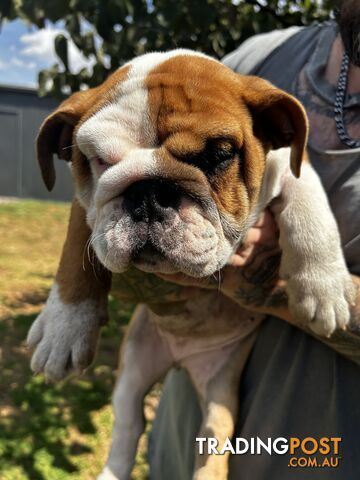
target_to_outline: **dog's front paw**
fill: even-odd
[[[36,373],[43,372],[48,379],[54,381],[61,380],[73,371],[80,372],[90,365],[95,355],[101,322],[104,315],[94,300],[88,300],[74,304],[65,304],[60,299],[57,286],[55,284],[51,291],[47,302],[43,310],[33,323],[29,332],[27,340],[28,345],[35,350],[32,357],[31,368]]]
[[[336,267],[330,268],[317,268],[307,269],[306,272],[300,272],[292,276],[288,281],[287,286],[287,290],[289,298],[289,309],[296,322],[308,326],[316,335],[329,337],[337,328],[345,329],[350,321],[350,306],[355,303],[356,289],[346,268],[341,264]]]

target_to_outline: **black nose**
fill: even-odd
[[[181,200],[181,194],[177,186],[165,180],[141,180],[131,185],[124,193],[124,207],[130,214],[134,221],[145,221],[149,222],[156,221],[163,221],[170,208],[178,210]]]

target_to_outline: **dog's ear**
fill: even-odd
[[[287,146],[291,146],[291,155],[290,164],[292,172],[296,177],[300,177],[301,164],[304,157],[308,133],[308,120],[304,109],[300,102],[292,96],[274,86],[268,82],[257,77],[251,77],[241,77],[242,86],[241,91],[242,96],[252,115],[254,133],[265,145],[268,149],[276,149]]]
[[[73,132],[75,127],[83,115],[94,103],[97,96],[97,88],[93,88],[85,91],[76,92],[63,102],[59,106],[54,112],[47,117],[41,126],[36,142],[36,146],[37,156],[41,171],[43,180],[48,190],[51,191],[54,186],[56,177],[53,159],[53,154],[56,154],[59,158],[67,161],[71,161],[73,137]]]

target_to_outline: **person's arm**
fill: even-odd
[[[296,324],[290,314],[288,307],[288,300],[284,282],[280,281],[278,276],[281,257],[281,253],[278,246],[277,226],[271,214],[266,212],[248,234],[245,246],[232,258],[231,265],[222,270],[220,288],[222,293],[242,307],[278,317],[302,329],[307,333],[320,340],[339,353],[360,365],[360,277],[352,275],[352,279],[358,290],[356,304],[351,308],[352,316],[349,326],[346,330],[337,329],[329,339],[315,335],[310,329],[303,325]],[[219,280],[214,277],[203,279],[195,279],[181,274],[162,277],[182,285],[206,288],[219,288]]]
[[[284,283],[270,288],[268,283],[263,283],[264,275],[268,278],[277,276],[278,264],[278,256],[274,255],[267,258],[260,267],[260,269],[251,274],[246,265],[242,268],[236,268],[226,279],[226,283],[221,287],[224,294],[243,307],[258,311],[278,317],[302,329],[307,333],[320,340],[339,353],[351,360],[360,365],[360,277],[356,276],[352,276],[353,281],[357,288],[357,296],[356,303],[351,308],[351,320],[346,330],[338,329],[328,338],[326,338],[315,335],[313,331],[305,326],[295,323],[291,316],[288,307],[288,301]]]

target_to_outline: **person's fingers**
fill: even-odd
[[[252,227],[247,234],[244,243],[245,247],[249,245],[250,244],[263,243],[265,239],[269,237],[269,234],[262,228],[256,228]]]
[[[260,228],[251,228],[248,233],[244,242],[245,246],[252,244],[256,244],[273,245],[278,243],[278,238],[277,231],[272,229]]]
[[[277,232],[278,228],[278,226],[273,215],[269,210],[265,210],[265,211],[261,213],[257,221],[252,227],[253,228],[259,229],[270,230],[274,232]]]
[[[232,255],[229,261],[229,265],[233,267],[242,267],[247,264],[249,257],[247,257],[237,254],[233,254],[235,255]]]
[[[265,212],[261,212],[261,213],[258,218],[256,222],[253,226],[254,227],[258,227],[258,228],[263,226],[266,222],[268,222],[266,210]]]
[[[244,248],[239,249],[236,253],[232,255],[229,261],[229,265],[233,266],[234,267],[241,267],[247,264],[254,254],[258,248],[256,244],[251,244],[249,245],[248,245]]]
[[[268,246],[272,246],[277,245],[278,241],[278,228],[276,223],[272,215],[269,211],[265,211],[259,218],[258,222],[252,227],[250,229],[246,236],[245,240],[241,246],[236,253],[247,258],[249,257],[249,247],[254,244],[256,245],[260,244]]]

